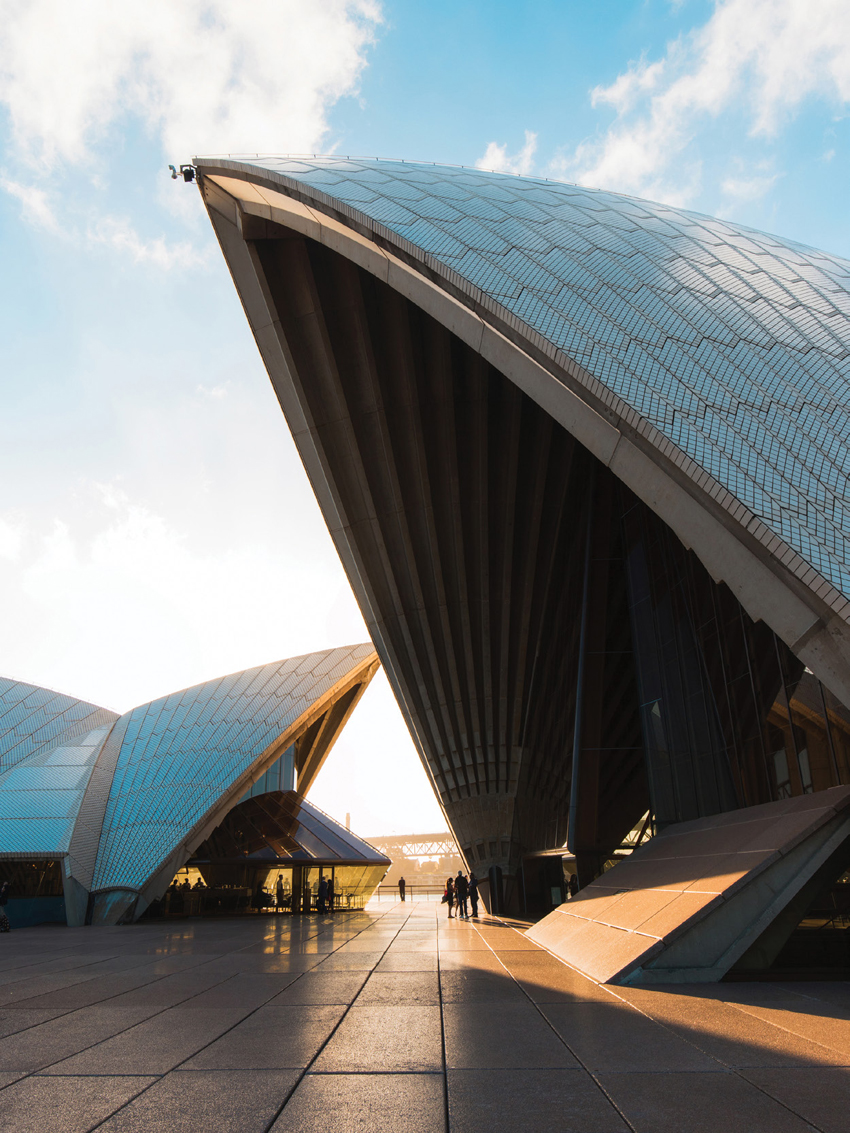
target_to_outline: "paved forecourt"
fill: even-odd
[[[68,1133],[96,1129],[117,1133],[237,1129],[241,1132],[450,1133],[654,1133],[730,1129],[845,1133],[850,1105],[850,984],[729,984],[643,989],[601,987],[559,961],[506,923],[447,921],[443,907],[410,901],[328,918],[255,918],[81,929],[41,926],[0,937],[0,1127],[7,1133]]]

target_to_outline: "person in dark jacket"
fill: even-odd
[[[459,869],[455,882],[455,889],[457,902],[459,911],[458,915],[466,919],[468,918],[467,902],[469,893],[467,877]]]
[[[446,887],[444,895],[444,899],[448,906],[448,918],[453,919],[453,908],[455,899],[454,884],[453,878],[449,877],[446,883]]]
[[[326,912],[327,890],[327,880],[323,875],[319,882],[318,889],[318,910],[319,914],[324,915]]]
[[[333,913],[334,905],[334,881],[332,876],[327,881],[327,909],[328,913]]]
[[[7,880],[3,880],[0,884],[0,932],[10,932],[10,925],[6,911],[6,907],[9,895],[10,884]]]
[[[401,902],[405,902],[406,898],[406,883],[404,877],[400,877],[398,883],[399,897]]]
[[[469,876],[469,896],[471,907],[471,917],[478,919],[478,902],[479,898],[478,887],[478,881],[473,871]]]

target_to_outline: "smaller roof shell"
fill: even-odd
[[[250,785],[251,776],[259,776],[294,741],[293,731],[320,708],[326,710],[333,698],[375,664],[375,651],[369,644],[311,654],[233,674],[138,707],[122,719],[123,733],[107,802],[92,888],[95,892],[116,888],[139,891],[184,842],[197,840],[196,831],[224,806],[233,805]]]
[[[308,787],[379,664],[372,644],[363,644],[309,654],[218,678],[132,709],[123,716],[67,696],[7,679],[0,679],[0,857],[66,857],[66,886],[75,884],[84,897],[68,920],[85,915],[86,893],[115,894],[101,903],[100,921],[114,921],[147,889],[142,905],[158,894],[205,836],[285,751],[295,744]]]

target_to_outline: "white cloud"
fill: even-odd
[[[600,139],[586,142],[554,163],[553,171],[583,183],[686,202],[699,188],[701,167],[687,149],[702,127],[725,112],[744,112],[751,135],[770,138],[807,98],[818,97],[841,105],[850,99],[850,5],[841,0],[716,0],[713,15],[703,26],[669,44],[664,58],[651,63],[643,59],[633,64],[609,86],[592,91],[594,105],[611,105],[618,117]],[[757,191],[741,182],[739,192]]]
[[[168,691],[238,669],[341,643],[332,626],[323,629],[322,613],[330,608],[339,586],[338,566],[301,557],[284,532],[209,546],[110,484],[80,484],[86,507],[48,520],[0,521],[0,620],[4,627],[3,671],[24,680],[37,673],[36,682],[122,709]],[[369,639],[349,590],[346,595],[352,641]]]
[[[594,107],[605,104],[613,106],[620,115],[632,110],[640,99],[652,93],[660,86],[669,67],[668,61],[664,60],[649,65],[643,57],[639,63],[633,65],[616,79],[612,85],[606,88],[596,87],[591,92],[591,102]]]
[[[6,108],[16,166],[38,170],[36,185],[19,176],[0,180],[0,187],[21,201],[23,218],[42,229],[109,248],[137,263],[163,268],[193,265],[207,259],[185,242],[143,237],[127,218],[108,215],[82,220],[74,216],[73,194],[47,191],[39,186],[48,169],[54,184],[75,167],[84,172],[90,188],[102,193],[109,182],[106,172],[121,157],[130,124],[159,141],[165,159],[178,162],[204,152],[315,152],[327,142],[329,110],[340,97],[354,93],[381,18],[378,0],[179,0],[149,0],[144,4],[123,4],[105,0],[0,0],[0,105]],[[170,193],[167,209],[185,222],[198,202]]]
[[[119,510],[129,506],[130,501],[125,491],[119,488],[113,483],[100,484],[96,482],[93,486],[95,494],[99,496],[102,503],[106,508],[113,510]]]
[[[0,189],[19,201],[23,218],[34,226],[59,236],[73,245],[97,245],[109,248],[130,258],[134,263],[149,264],[164,269],[193,267],[206,263],[209,257],[209,249],[202,253],[187,241],[168,241],[162,236],[147,239],[141,236],[127,218],[108,215],[95,215],[82,234],[72,210],[68,210],[61,221],[48,192],[35,185],[28,185],[0,176]]]
[[[200,151],[311,151],[327,135],[327,111],[339,97],[354,92],[381,15],[377,0],[239,0],[149,0],[144,4],[122,4],[104,0],[0,0],[0,99],[8,109],[14,137],[20,152],[35,162],[76,164],[90,160],[93,146],[109,141],[112,128],[125,116],[134,116],[159,138],[171,159],[183,160]]]
[[[196,385],[196,393],[214,399],[221,399],[227,395],[227,388],[225,384],[219,384],[214,386],[208,387],[201,384]]]
[[[511,155],[507,155],[507,145],[491,141],[482,157],[475,161],[476,168],[492,171],[526,175],[531,174],[534,168],[534,158],[537,148],[537,134],[526,130],[524,144],[520,150]]]
[[[89,242],[104,245],[129,256],[135,263],[148,263],[167,270],[173,267],[185,268],[206,263],[207,256],[196,249],[187,241],[168,242],[162,237],[144,240],[127,219],[111,216],[104,216],[97,219],[88,229],[87,238]]]
[[[0,189],[20,201],[22,214],[27,221],[35,226],[56,233],[61,232],[61,226],[49,197],[46,191],[36,186],[26,185],[8,178],[0,176]]]
[[[745,203],[762,200],[780,178],[781,174],[775,171],[771,161],[747,161],[740,158],[732,159],[728,174],[719,182],[723,200],[723,206],[719,211],[719,215],[726,215],[730,208]]]
[[[721,188],[725,196],[733,201],[744,202],[759,200],[765,195],[778,179],[778,174],[766,175],[756,175],[749,177],[728,177],[721,182]]]

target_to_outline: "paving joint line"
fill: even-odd
[[[615,1100],[596,1075],[583,1060],[549,1019],[501,959],[499,955],[480,930],[477,924],[472,926],[512,980],[535,1009],[544,1021],[588,1075],[601,1093],[633,1133],[639,1133]],[[512,931],[519,932],[514,927],[509,925]],[[497,920],[500,925],[505,923]]]
[[[191,1001],[192,998],[197,998],[197,996],[214,989],[220,987],[240,973],[231,973],[218,982],[212,984],[202,992],[198,992],[195,996],[189,996],[187,999],[179,1001],[177,1003],[164,1006],[161,1010],[155,1012],[131,1026],[119,1031],[114,1035],[107,1036],[82,1048],[71,1055],[65,1056],[68,1058],[74,1057],[87,1051],[91,1050],[104,1042],[110,1041],[113,1038],[117,1038],[119,1035],[127,1033],[137,1027],[154,1019],[168,1011],[180,1006]],[[97,1007],[109,1003],[109,1001],[128,993],[126,992],[118,992],[113,995],[105,998],[93,1004],[89,1004],[82,1007],[71,1008],[67,1011],[57,1015],[50,1019],[32,1025],[3,1037],[12,1037],[16,1035],[24,1034],[27,1030],[32,1030],[40,1026],[44,1026],[57,1020],[64,1018],[77,1012],[85,1010],[89,1007]],[[68,1077],[72,1075],[48,1075],[43,1072],[51,1067],[50,1066],[57,1065],[66,1059],[62,1058],[53,1063],[47,1063],[33,1070],[23,1072],[21,1076],[5,1086],[0,1087],[0,1091],[18,1083],[26,1078],[38,1076],[43,1077]],[[248,948],[253,947],[255,942],[251,942],[242,946],[239,948],[231,949],[227,952],[219,955],[210,957],[211,958],[195,965],[190,969],[183,969],[186,971],[196,971],[204,967],[209,964],[217,962],[224,956],[232,956],[244,951]],[[150,987],[158,983],[175,975],[182,974],[179,972],[173,972],[162,975],[140,986],[143,987]],[[172,1067],[171,1070],[159,1075],[114,1075],[121,1077],[127,1076],[132,1077],[142,1076],[147,1077],[153,1077],[159,1080],[183,1063],[178,1063],[176,1067]],[[152,1082],[146,1087],[131,1098],[119,1108],[122,1109],[142,1093],[157,1083]],[[316,936],[321,935],[321,929],[317,932],[307,936],[307,940],[313,939]],[[266,1003],[262,1003],[242,1019],[247,1018]],[[295,980],[290,982],[296,983],[299,978],[306,973],[299,973]],[[231,1027],[221,1035],[216,1037],[221,1037],[233,1028]],[[96,1076],[94,1075],[76,1075],[81,1077]],[[99,1126],[96,1125],[91,1127],[92,1130]],[[106,1077],[110,1075],[95,1075]],[[160,961],[155,960],[151,963],[156,963]],[[239,1026],[238,1022],[233,1026]],[[201,1050],[207,1048],[202,1046]],[[77,985],[68,985],[72,987]],[[271,995],[270,999],[275,997]],[[196,1052],[200,1054],[200,1050]],[[188,1057],[195,1057],[193,1055]],[[120,1112],[118,1110],[113,1112]]]
[[[19,1029],[3,1036],[3,1039],[25,1034],[28,1030],[33,1030],[41,1026],[45,1026],[60,1019],[66,1018],[75,1013],[108,1004],[111,1000],[139,989],[132,988],[127,991],[117,992],[98,1001],[80,1006],[70,1008],[55,1015],[51,1018],[37,1023],[33,1023]],[[156,1017],[164,1011],[169,1010],[186,1002],[193,997],[191,996],[186,1000],[180,1001],[176,1004],[164,1007],[161,1011],[155,1012],[146,1018],[131,1026],[124,1029],[127,1031],[138,1025]],[[168,973],[138,986],[143,987],[150,987],[161,981],[169,978],[174,975],[180,973]],[[108,1041],[109,1039],[125,1032],[118,1031],[115,1036],[108,1036],[75,1053],[83,1053],[102,1042]],[[25,1076],[29,1076],[38,1074],[46,1068],[56,1063],[48,1063],[34,1071],[25,1072]],[[215,984],[212,984],[208,990],[220,986],[228,980],[234,977],[232,974]],[[10,1008],[7,1010],[38,1010],[35,1008]],[[197,964],[196,968],[204,966]],[[0,1091],[5,1088],[7,1087],[0,1087]],[[66,1057],[73,1057],[72,1054]]]
[[[398,937],[404,925],[411,915],[407,914],[404,921],[400,924],[393,937],[381,954],[380,958],[370,971],[360,988],[328,1035],[308,1063],[301,1071],[294,1084],[286,1094],[281,1104],[268,1123],[264,1126],[263,1133],[269,1133],[311,1068],[330,1042],[355,1004],[362,994],[364,989],[391,946]],[[387,914],[382,914],[375,924]]]
[[[156,1085],[164,1078],[173,1072],[178,1071],[183,1064],[196,1056],[240,1025],[263,1007],[272,999],[276,997],[279,992],[274,995],[270,996],[269,999],[260,1004],[218,1035],[176,1064],[161,1074],[157,1075],[139,1075],[137,1076],[152,1077],[156,1080],[151,1082],[129,1098],[120,1106],[94,1125],[89,1127],[86,1133],[92,1133],[106,1122],[126,1108],[145,1093]],[[233,949],[228,952],[223,954],[227,956],[237,954],[244,951],[249,948],[254,947],[256,942],[251,942],[237,949]],[[214,988],[219,987],[240,973],[233,973],[218,983],[211,985],[211,988],[205,990],[211,990]],[[308,935],[305,939],[310,940],[321,935],[326,929],[322,928],[322,929],[317,928],[316,932]],[[177,1005],[172,1005],[171,1007],[167,1007],[151,1016],[148,1018],[154,1018]],[[288,987],[298,982],[298,981],[303,975],[308,973],[300,972],[297,976],[291,983],[286,985]],[[221,956],[215,957],[204,963],[212,963],[221,958]],[[326,955],[333,955],[339,948],[333,950]],[[355,939],[361,933],[357,932],[351,939]],[[119,1075],[130,1077],[135,1075]],[[127,1029],[128,1032],[133,1029],[132,1027]],[[147,1020],[142,1020],[142,1023],[149,1021]],[[92,1044],[93,1047],[100,1044]],[[126,1033],[124,1032],[119,1032],[119,1034]],[[198,965],[199,968],[204,965]],[[271,1128],[268,1125],[266,1129]],[[105,1042],[109,1040],[101,1040]],[[92,1049],[91,1047],[84,1049]],[[338,946],[341,948],[342,944]],[[323,960],[318,963],[321,964]],[[81,1051],[77,1053],[84,1053]],[[137,1026],[141,1024],[136,1024]],[[51,1075],[52,1077],[56,1075]],[[15,1083],[10,1083],[11,1085]]]
[[[80,986],[97,978],[104,973],[93,972],[83,978],[72,981],[64,986],[53,989],[55,992],[62,991],[68,988]],[[119,956],[112,956],[100,961],[75,966],[60,970],[56,975],[61,975],[67,972],[79,971],[80,968],[91,967],[117,959]],[[17,980],[0,981],[0,989],[11,987],[24,982],[28,979],[40,977],[29,975]],[[0,1003],[0,1009],[15,1009],[18,1003],[26,1003],[28,999],[18,1000],[15,1004]],[[44,995],[51,994],[50,992],[39,992],[26,998],[32,999],[39,998]],[[121,974],[120,973],[106,973],[108,974]],[[129,969],[121,969],[125,971]]]
[[[544,946],[539,946],[551,956],[582,977],[589,980],[624,1005],[634,1010],[645,1018],[659,1026],[675,1038],[691,1046],[707,1057],[718,1063],[724,1070],[719,1072],[727,1072],[732,1073],[748,1085],[754,1088],[770,1100],[778,1104],[818,1133],[828,1133],[821,1126],[817,1125],[782,1101],[745,1076],[740,1070],[707,1051],[692,1039],[680,1035],[668,1024],[655,1018],[638,1006],[632,1003],[614,991],[610,985],[600,984],[573,966],[568,964]],[[520,932],[512,925],[508,925],[514,932]],[[689,1073],[686,1071],[678,1071],[674,1073]],[[777,1027],[778,1031],[785,1029]],[[793,1032],[785,1031],[789,1034],[794,1034]],[[824,1047],[825,1051],[832,1049]]]
[[[442,972],[440,942],[440,921],[438,909],[435,917],[437,930],[436,940],[438,987],[440,1010],[442,1058],[443,1070],[443,1085],[445,1130],[449,1133],[451,1128],[450,1119],[447,1064],[445,1021],[442,981]]]

